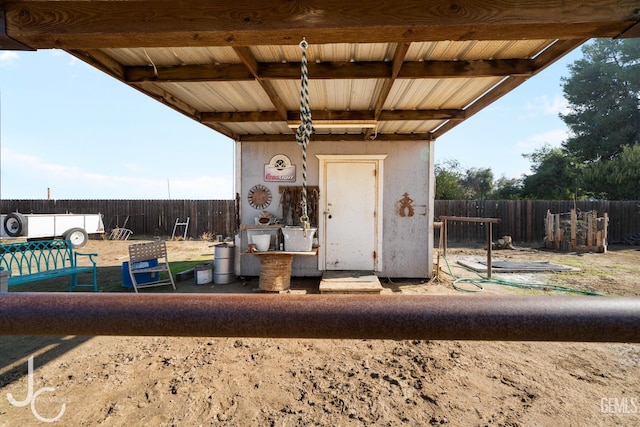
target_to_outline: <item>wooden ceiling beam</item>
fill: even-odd
[[[429,78],[457,78],[480,77],[488,77],[510,75],[525,75],[529,76],[533,74],[535,70],[535,64],[533,60],[529,59],[494,59],[492,60],[471,60],[449,61],[437,61],[405,62],[397,78],[402,79]]]
[[[534,60],[535,75],[550,65],[558,60],[562,57],[585,43],[589,39],[572,39],[568,40],[558,40],[534,58]]]
[[[125,74],[126,68],[120,63],[115,60],[110,56],[106,54],[101,50],[97,49],[90,49],[88,50],[72,50],[66,51],[70,54],[94,67],[119,80],[125,83]]]
[[[154,66],[129,66],[125,67],[125,77],[127,83],[136,83],[155,82],[159,83],[176,82],[211,82],[220,81],[224,82],[233,81],[251,81],[256,80],[254,76],[247,68],[245,64],[217,64],[213,65],[205,64],[200,64],[196,65],[184,65],[163,67],[158,65],[154,70]]]
[[[212,81],[241,81],[254,80],[255,76],[242,64],[203,64],[199,65],[186,65],[162,67],[156,67],[157,75],[152,66],[126,66],[126,75],[128,83],[151,82],[189,82]],[[391,64],[381,61],[370,61],[366,62],[340,62],[308,63],[309,79],[353,79],[376,78],[388,78],[391,74]],[[277,63],[257,63],[256,74],[262,80],[273,80],[300,79],[301,62]],[[419,78],[419,75],[412,78]]]
[[[403,66],[404,60],[411,44],[408,43],[402,43],[397,45],[391,62],[392,68],[392,72],[388,79],[383,85],[376,99],[374,107],[374,119],[377,119],[396,79],[400,71]]]
[[[448,109],[434,109],[432,110],[399,110],[381,111],[378,118],[379,121],[415,121],[438,120],[462,120],[466,117],[464,110]],[[200,113],[200,121],[205,124],[216,123],[270,122],[284,121],[279,112],[273,111],[262,111],[260,112],[204,112]],[[357,121],[370,120],[374,120],[374,116],[373,111],[337,111],[313,110],[312,114],[313,120]],[[287,112],[287,121],[299,121],[299,113],[292,111]]]
[[[378,133],[375,138],[370,140],[371,143],[382,141],[429,141],[434,139],[432,133]],[[314,141],[325,141],[348,142],[358,143],[362,144],[364,137],[364,133],[347,133],[345,134],[313,134],[311,138],[311,144]],[[295,135],[293,134],[266,134],[262,135],[248,134],[239,135],[238,140],[244,142],[272,142],[295,141]]]
[[[260,122],[277,122],[286,121],[278,111],[249,111],[247,112],[202,112],[200,115],[202,123],[236,123],[253,122],[251,123]]]
[[[102,48],[287,45],[298,42],[303,36],[312,44],[343,43],[407,43],[419,41],[553,39],[616,37],[640,20],[640,11],[637,0],[583,0],[576,2],[561,0],[522,0],[515,2],[494,2],[483,0],[424,2],[373,2],[366,0],[313,0],[289,1],[237,0],[232,2],[152,0],[87,1],[83,0],[14,0],[0,4],[0,8],[5,14],[6,37],[33,48],[89,49]]]
[[[396,77],[400,79],[489,77],[508,75],[533,75],[536,63],[530,59],[500,59],[496,60],[425,61],[405,61]],[[186,65],[162,67],[142,66],[125,66],[125,78],[127,83],[162,82],[208,82],[253,81],[255,77],[244,64],[203,64],[199,65]],[[370,61],[368,62],[330,62],[309,64],[309,76],[311,80],[332,79],[374,79],[390,78],[392,74],[392,64],[384,61]],[[271,80],[300,79],[300,63],[257,63],[256,70],[258,78],[262,81]]]
[[[466,118],[466,114],[464,110],[454,109],[435,109],[431,110],[397,110],[381,111],[378,118],[378,121],[415,121],[438,120],[463,120]]]
[[[381,112],[395,81],[403,66],[405,58],[410,46],[410,43],[402,43],[397,45],[391,62],[391,68],[392,66],[391,74],[387,80],[383,84],[375,100],[374,108],[374,120],[378,120]],[[364,137],[369,140],[374,130],[369,129],[365,131]]]
[[[512,77],[507,77],[499,84],[479,98],[470,106],[465,110],[466,118],[470,117],[485,107],[498,99],[518,86],[526,81],[527,77],[517,76]],[[433,132],[434,138],[437,138],[462,122],[453,120],[449,120]]]
[[[640,21],[633,24],[627,29],[620,34],[620,35],[616,37],[622,39],[631,38],[640,38]]]
[[[391,74],[391,63],[382,61],[365,61],[351,62],[343,61],[341,62],[312,62],[308,63],[308,71],[310,79],[351,79],[374,78],[388,78]],[[281,63],[260,63],[260,75],[266,79],[300,79],[301,62],[290,62],[285,64]]]
[[[282,119],[287,119],[287,109],[284,103],[281,99],[277,91],[271,82],[262,79],[259,74],[258,63],[255,57],[251,52],[249,47],[235,46],[234,50],[237,55],[266,93],[277,111],[280,113]]]
[[[215,131],[235,141],[239,139],[239,135],[226,127],[218,123],[208,123],[204,125]]]

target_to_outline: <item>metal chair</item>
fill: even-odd
[[[156,242],[134,244],[129,246],[129,272],[135,293],[138,293],[139,288],[153,287],[167,285],[171,285],[175,291],[176,289],[175,283],[169,265],[166,246],[166,242],[162,241],[154,241]],[[144,274],[144,281],[136,277]]]

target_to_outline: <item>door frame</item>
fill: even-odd
[[[383,209],[384,160],[388,155],[384,154],[364,155],[327,155],[319,154],[315,156],[319,159],[319,216],[318,214],[320,249],[318,255],[318,269],[321,271],[326,271],[326,251],[328,247],[326,243],[326,233],[327,219],[325,214],[327,201],[326,194],[327,181],[326,170],[327,163],[340,163],[371,162],[375,163],[376,169],[376,188],[375,195],[376,199],[375,204],[376,210],[374,230],[374,246],[376,253],[374,261],[374,271],[379,271],[380,261],[382,259]]]

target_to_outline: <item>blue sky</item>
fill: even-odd
[[[0,199],[45,199],[49,188],[52,199],[228,199],[234,197],[233,178],[233,141],[193,121],[63,52],[54,49],[35,52],[0,51]],[[436,142],[436,163],[455,158],[463,168],[491,168],[496,179],[503,175],[510,178],[529,173],[529,162],[521,156],[547,143],[556,147],[567,137],[567,128],[557,115],[567,108],[560,85],[560,78],[568,75],[567,65],[582,56],[579,48],[440,138]]]
[[[568,137],[568,129],[558,114],[568,112],[568,104],[562,92],[561,78],[569,76],[568,65],[583,57],[581,49],[577,48],[547,68],[495,102],[451,130],[436,141],[435,156],[436,162],[443,162],[448,159],[456,159],[464,169],[473,168],[492,168],[495,180],[503,176],[510,178],[519,178],[524,174],[531,174],[530,161],[521,155],[530,153],[546,144],[557,147]]]
[[[0,197],[4,199],[23,198],[46,198],[49,187],[52,199],[234,199],[233,178],[233,141],[186,117],[61,51],[43,50],[36,52],[18,52],[0,51],[1,161]]]

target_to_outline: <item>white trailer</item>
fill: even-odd
[[[104,233],[102,214],[26,214],[15,212],[0,215],[0,239],[11,239],[23,237],[29,239],[56,238],[63,238],[71,241],[73,246],[77,248],[85,245],[88,239],[88,234],[93,234]]]

